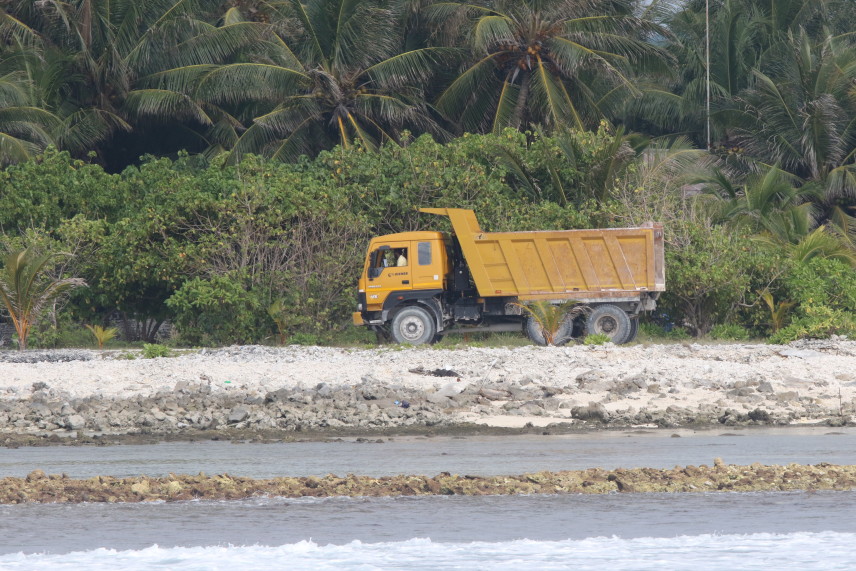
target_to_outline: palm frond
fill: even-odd
[[[5,132],[0,131],[0,165],[6,165],[26,161],[45,148],[37,144],[32,141],[20,138]]]
[[[64,119],[55,137],[57,144],[60,148],[78,151],[95,147],[98,143],[108,140],[113,133],[119,130],[130,131],[131,127],[126,121],[117,115],[104,110],[92,108],[79,110]]]
[[[492,105],[487,95],[498,81],[495,75],[496,65],[493,56],[487,56],[469,67],[454,80],[443,92],[438,99],[436,105],[441,112],[450,117],[459,117],[465,128],[478,128],[485,115],[484,111]]]
[[[517,40],[507,17],[499,15],[486,15],[478,20],[472,32],[472,45],[474,50],[478,53],[489,53],[496,44],[516,44]]]
[[[152,89],[133,90],[127,97],[125,103],[126,110],[134,117],[172,117],[182,120],[190,119],[204,125],[212,125],[213,121],[199,104],[185,94],[172,91]]]
[[[499,99],[494,116],[491,132],[498,135],[505,128],[511,126],[515,128],[519,126],[520,118],[516,116],[517,105],[520,94],[520,88],[512,83],[505,81],[499,94]]]
[[[300,85],[307,85],[311,82],[309,76],[301,71],[266,64],[246,63],[239,63],[214,67],[200,79],[196,94],[202,99],[215,102],[236,103],[250,99],[274,102],[281,101],[284,93],[288,94]]]
[[[567,93],[560,84],[560,79],[555,77],[548,71],[548,67],[539,59],[533,75],[532,92],[546,119],[547,126],[572,125],[582,130],[584,126]]]

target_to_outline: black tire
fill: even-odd
[[[610,304],[597,305],[587,318],[586,327],[586,335],[601,334],[606,334],[614,344],[625,344],[629,339],[632,332],[632,325],[631,320],[625,311],[614,305]]]
[[[389,332],[385,327],[381,326],[372,326],[373,331],[374,331],[376,336],[376,340],[378,344],[385,344],[390,342],[391,338]]]
[[[429,343],[434,339],[436,332],[436,325],[434,319],[427,310],[417,306],[408,306],[398,311],[393,318],[390,327],[390,335],[395,342],[400,344],[419,345]]]
[[[535,344],[541,346],[546,346],[547,344],[543,331],[540,325],[534,317],[530,315],[526,319],[524,326],[524,330],[527,337]],[[553,340],[553,346],[559,346],[565,344],[572,339],[573,327],[573,319],[566,318],[561,325]]]
[[[625,344],[630,343],[636,340],[638,334],[639,328],[639,318],[631,318],[631,328],[630,333],[628,337],[624,342]]]

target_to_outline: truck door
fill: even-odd
[[[419,290],[442,289],[446,271],[443,265],[445,258],[445,246],[443,242],[438,240],[426,240],[411,242],[411,250],[415,255],[411,265],[413,288]]]
[[[390,292],[412,290],[412,266],[410,242],[391,242],[379,246],[369,254],[369,263],[366,288],[366,301],[369,310],[379,310]]]

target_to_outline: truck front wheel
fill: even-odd
[[[596,307],[587,318],[585,331],[587,335],[599,334],[606,334],[614,344],[622,344],[628,342],[633,333],[631,321],[627,313],[615,305],[608,304],[604,304]]]
[[[402,344],[419,345],[429,343],[434,339],[436,332],[436,328],[434,320],[427,310],[417,306],[409,306],[398,311],[393,318],[391,323],[390,332],[393,340],[397,343]]]

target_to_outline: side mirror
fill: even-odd
[[[371,267],[368,271],[368,275],[369,279],[373,279],[379,277],[383,268],[377,267]]]

